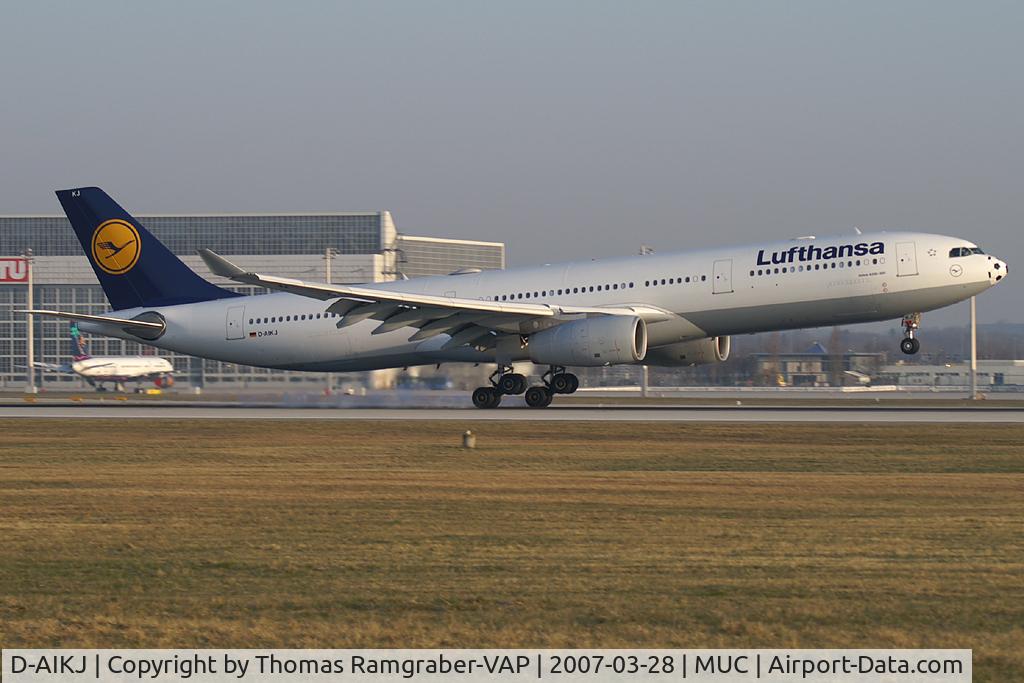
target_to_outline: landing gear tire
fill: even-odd
[[[920,346],[920,342],[915,338],[908,337],[903,339],[900,344],[901,351],[905,354],[912,355],[918,353]]]
[[[558,394],[572,394],[578,386],[579,382],[576,376],[570,373],[559,373],[552,376],[550,380],[550,388],[553,393]]]
[[[519,395],[526,391],[527,382],[526,377],[520,374],[510,373],[501,376],[497,383],[496,387],[502,394],[513,395]]]
[[[496,408],[500,405],[501,399],[501,394],[493,387],[479,387],[473,391],[472,400],[475,407],[482,409],[489,409]]]
[[[579,388],[579,380],[573,373],[559,373],[552,376],[550,382],[550,388],[553,393],[560,394],[572,394]]]
[[[532,408],[543,408],[549,406],[552,401],[553,396],[551,390],[544,386],[534,386],[526,390],[525,395],[525,400],[527,405]]]

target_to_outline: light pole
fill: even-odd
[[[24,393],[32,394],[36,393],[34,358],[34,317],[30,312],[27,316],[27,381]],[[23,253],[26,265],[27,275],[27,309],[31,311],[34,307],[33,264],[33,252],[31,248],[26,248]]]
[[[325,259],[325,280],[327,284],[332,284],[332,257],[338,255],[339,251],[335,248],[331,247],[327,247],[325,250],[324,261]]]
[[[971,389],[970,398],[972,400],[977,399],[977,350],[976,327],[976,296],[970,298],[970,384]]]
[[[324,256],[325,264],[325,280],[328,285],[332,284],[332,257],[339,254],[338,249],[331,247],[326,247]],[[325,379],[326,383],[325,390],[325,395],[330,396],[333,390],[333,378],[331,373],[325,373]]]

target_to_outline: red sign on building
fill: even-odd
[[[0,283],[8,283],[23,284],[28,282],[28,267],[26,259],[21,257],[0,257]]]

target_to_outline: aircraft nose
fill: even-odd
[[[995,282],[1001,281],[1008,273],[1008,264],[996,258],[992,258],[992,262],[990,265],[991,270],[990,273],[990,278]]]

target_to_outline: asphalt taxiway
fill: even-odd
[[[823,407],[791,406],[688,406],[568,405],[537,409],[510,407],[487,410],[468,408],[343,408],[261,407],[222,404],[136,405],[126,404],[94,405],[60,404],[45,405],[26,403],[0,406],[0,418],[111,419],[163,419],[194,420],[198,419],[347,420],[571,421],[733,422],[785,423],[790,422],[937,423],[1024,423],[1024,409],[1013,407],[948,407]]]

